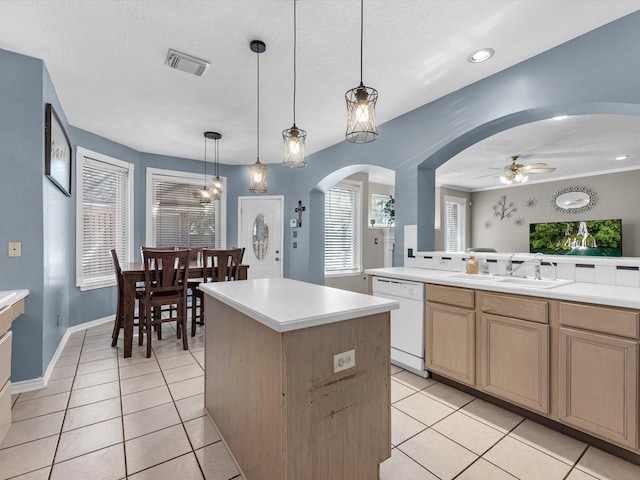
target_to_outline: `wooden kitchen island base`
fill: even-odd
[[[208,295],[206,299],[205,406],[248,480],[341,480],[369,480],[378,478],[378,464],[390,457],[390,341],[389,312],[378,313],[311,327],[279,332]],[[356,366],[334,374],[333,355],[355,348]]]

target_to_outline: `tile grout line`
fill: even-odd
[[[86,337],[86,328],[82,337],[83,341],[81,348],[80,354],[78,357],[78,362],[75,366],[75,371],[72,382],[70,388],[66,406],[64,412],[63,419],[60,427],[60,431],[58,435],[58,438],[52,459],[49,474],[47,478],[51,480],[53,473],[56,458],[60,444],[67,415],[71,398],[71,394],[76,379],[80,356],[84,347],[84,340]]]

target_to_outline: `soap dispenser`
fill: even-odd
[[[479,265],[477,260],[474,256],[470,256],[466,261],[466,273],[469,274],[478,274],[479,269]]]

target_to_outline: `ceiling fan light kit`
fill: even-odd
[[[503,184],[510,185],[514,183],[525,183],[529,180],[528,174],[549,173],[555,171],[555,167],[547,167],[545,163],[539,163],[528,165],[516,163],[519,157],[520,156],[516,155],[510,157],[512,161],[512,164],[504,167],[504,174],[500,176],[500,180]]]

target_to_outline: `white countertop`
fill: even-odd
[[[0,309],[1,309],[8,305],[12,305],[24,298],[29,294],[29,290],[25,289],[15,290],[0,291]]]
[[[574,282],[552,288],[541,288],[487,281],[477,279],[478,275],[468,275],[468,278],[461,278],[460,272],[407,267],[394,267],[390,268],[366,269],[365,274],[405,280],[478,289],[483,290],[581,302],[605,305],[640,309],[640,288],[633,287]]]
[[[284,332],[366,316],[389,311],[399,308],[399,304],[395,301],[329,287],[283,278],[272,278],[225,282],[213,282],[200,284],[200,289],[215,298],[278,332]]]

